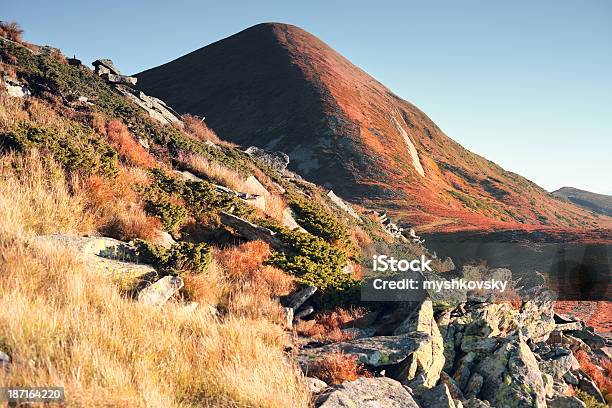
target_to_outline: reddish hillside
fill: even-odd
[[[139,85],[145,92],[158,96],[180,111],[205,116],[208,124],[222,137],[244,146],[254,145],[287,153],[291,159],[291,167],[310,180],[333,189],[339,195],[355,203],[386,209],[405,222],[419,226],[423,230],[446,230],[496,228],[537,228],[545,225],[557,227],[586,228],[610,225],[611,217],[595,217],[589,212],[554,197],[533,183],[465,149],[448,137],[419,109],[400,98],[316,37],[295,26],[280,24],[260,24],[163,65],[138,74]]]

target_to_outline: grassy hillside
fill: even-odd
[[[199,118],[183,117],[183,126],[159,124],[85,66],[71,66],[59,51],[23,43],[19,37],[0,37],[0,76],[20,83],[32,93],[28,97],[11,97],[3,84],[0,90],[0,349],[11,356],[12,370],[0,376],[0,386],[23,384],[56,384],[66,387],[68,406],[257,406],[266,407],[307,406],[310,402],[303,375],[285,351],[290,343],[280,299],[307,283],[318,285],[318,304],[350,306],[357,280],[341,271],[344,266],[358,258],[360,245],[388,238],[381,226],[369,220],[363,227],[331,204],[320,187],[289,181],[277,172],[257,162],[232,145],[221,141]],[[132,291],[141,282],[121,282],[92,270],[86,261],[60,245],[34,243],[33,238],[45,234],[68,234],[112,237],[123,241],[138,240],[160,274],[180,275],[186,283],[178,298],[159,309],[136,302]],[[245,242],[233,229],[222,226],[219,216],[223,211],[275,230],[285,249],[276,251],[262,241]],[[269,193],[263,209],[231,195],[220,193],[216,184],[253,194],[248,177],[254,175]],[[282,226],[283,212],[292,207],[298,221],[311,233],[293,232]],[[166,250],[159,246],[170,234],[178,242]],[[177,174],[186,169],[202,181],[188,181]],[[198,302],[197,311],[187,311],[186,302]]]

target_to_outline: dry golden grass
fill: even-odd
[[[186,114],[181,117],[185,126],[184,129],[187,133],[196,138],[203,141],[209,141],[217,144],[221,143],[221,141],[215,132],[208,127],[203,120],[195,116],[188,114]]]
[[[34,150],[25,156],[9,155],[3,157],[0,161],[0,231],[17,236],[26,236],[58,232],[93,232],[95,228],[95,218],[92,214],[85,211],[87,204],[87,196],[78,187],[79,183],[77,179],[68,182],[62,168],[51,160]]]
[[[260,292],[247,302],[246,297],[231,297],[247,287],[236,282],[257,282],[255,276],[237,279],[213,275],[199,287],[200,296],[206,289],[202,285],[206,284],[230,305],[222,318],[215,318],[203,308],[190,312],[183,310],[180,302],[170,303],[161,308],[144,306],[123,295],[112,279],[95,272],[66,249],[54,245],[36,246],[27,240],[30,235],[53,232],[74,233],[91,232],[103,213],[113,208],[92,206],[90,192],[79,182],[68,183],[62,169],[50,160],[33,152],[23,158],[10,155],[0,158],[0,348],[12,357],[10,372],[0,371],[0,386],[28,385],[53,385],[66,387],[67,407],[168,407],[235,406],[266,407],[309,406],[309,395],[299,370],[284,353],[286,335],[281,326],[265,318],[277,304]],[[131,190],[117,189],[122,200],[130,201]],[[107,192],[99,192],[98,199],[112,200],[115,196]]]
[[[283,353],[284,334],[280,327],[264,320],[232,317],[219,321],[207,313],[182,311],[180,304],[170,304],[163,308],[146,307],[121,296],[113,284],[74,259],[71,253],[56,247],[35,248],[25,246],[23,242],[1,237],[0,248],[3,254],[0,268],[0,347],[11,355],[13,363],[10,374],[0,375],[0,386],[29,384],[36,385],[51,384],[65,387],[69,407],[123,406],[131,407],[246,406],[275,407],[308,406],[308,396],[299,373]]]
[[[196,154],[181,153],[177,159],[184,167],[197,174],[206,177],[216,183],[237,191],[253,194],[261,194],[261,192],[251,187],[246,181],[243,175],[236,171]],[[281,221],[283,217],[283,212],[286,207],[283,199],[269,188],[268,193],[264,194],[266,205],[263,212],[268,216],[276,220]],[[262,172],[256,177],[265,184]]]
[[[126,126],[121,122],[117,120],[111,120],[106,125],[106,135],[113,147],[117,150],[121,157],[131,164],[145,168],[151,168],[156,166],[156,161],[134,138],[129,132]]]

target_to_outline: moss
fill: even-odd
[[[609,406],[606,404],[602,403],[598,401],[591,395],[581,390],[577,390],[575,396],[583,402],[584,402],[587,408],[606,408]]]
[[[170,247],[166,248],[156,245],[151,244],[141,240],[135,240],[136,251],[140,261],[151,265],[164,275],[178,275],[186,273],[203,273],[207,270],[212,258],[212,254],[211,250],[207,245],[202,243],[196,244],[185,242],[181,242]]]

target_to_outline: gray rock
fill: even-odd
[[[542,408],[546,407],[544,382],[536,358],[524,340],[510,340],[500,347],[496,352],[482,360],[475,369],[483,378],[483,385],[480,396],[489,401],[495,406],[530,407]]]
[[[5,352],[0,351],[0,369],[9,370],[10,364],[11,364],[11,360],[8,354],[4,353]]]
[[[339,352],[356,356],[360,363],[375,367],[381,367],[397,365],[402,363],[422,346],[430,341],[430,336],[423,333],[411,333],[395,336],[377,336],[330,344],[317,348],[305,349],[301,351],[298,357],[301,362],[307,366],[309,362],[321,359],[327,356],[331,353],[337,353]]]
[[[4,85],[7,91],[7,94],[11,97],[21,98],[26,97],[31,95],[30,91],[25,85],[21,84],[18,80],[8,76],[4,76]]]
[[[457,383],[461,389],[465,390],[467,386],[469,380],[472,374],[472,370],[476,363],[477,354],[473,352],[469,352],[459,359],[456,370],[453,375],[453,378]]]
[[[375,328],[357,328],[353,327],[351,328],[347,328],[341,329],[341,332],[346,334],[350,336],[354,339],[357,339],[371,337],[375,334],[376,330]]]
[[[292,308],[295,311],[299,309],[318,289],[317,287],[313,286],[307,286],[300,290],[291,296],[288,302],[288,307]]]
[[[464,338],[461,344],[461,350],[464,352],[489,353],[495,350],[502,340],[496,337],[480,338],[464,337]]]
[[[323,401],[319,408],[419,408],[419,407],[406,387],[394,380],[384,377],[367,378],[362,377],[354,381],[346,382],[334,387],[319,400]]]
[[[175,124],[179,126],[184,126],[179,114],[174,111],[162,101],[156,98],[147,95],[140,91],[136,91],[118,83],[115,87],[118,91],[146,112],[152,118],[163,124]],[[132,84],[127,83],[128,86]]]
[[[414,332],[426,333],[432,340],[428,343],[423,345],[414,354],[406,377],[415,378],[419,372],[422,374],[423,381],[422,385],[429,388],[434,386],[437,382],[439,378],[445,362],[444,351],[444,341],[434,318],[433,311],[433,305],[431,300],[423,300],[416,307],[396,329],[393,334],[398,335]]]
[[[483,385],[484,380],[482,376],[477,372],[472,374],[466,386],[465,393],[466,397],[470,398],[471,397],[477,397],[481,390]]]
[[[476,398],[470,398],[469,400],[465,401],[464,406],[464,408],[489,408],[492,406],[487,402],[489,401],[483,401]]]
[[[586,404],[577,398],[572,396],[559,396],[552,399],[547,400],[547,404],[548,408],[586,408]]]
[[[569,333],[571,336],[581,340],[593,349],[600,349],[606,346],[607,342],[605,337],[599,335],[585,328],[585,329],[577,331],[570,331]]]
[[[286,328],[290,329],[293,327],[294,315],[294,309],[289,307],[284,307],[283,310],[284,310],[285,318],[285,324]]]
[[[261,240],[267,243],[276,250],[282,250],[287,249],[285,245],[280,239],[276,237],[276,233],[267,228],[259,226],[239,217],[225,212],[220,212],[220,220],[223,225],[232,229],[239,235],[249,240]]]
[[[132,86],[136,85],[137,81],[136,77],[127,76],[123,75],[116,75],[111,73],[108,73],[101,75],[105,80],[113,84],[120,84],[125,85]]]
[[[334,190],[330,190],[327,194],[327,195],[333,203],[349,215],[360,222],[361,222],[361,219],[358,214],[350,205],[345,202],[332,191]]]
[[[245,153],[252,157],[254,159],[268,166],[282,174],[284,173],[289,163],[289,157],[287,154],[280,152],[270,152],[259,148],[254,146],[251,146],[245,150]]]
[[[310,315],[314,312],[314,308],[311,306],[307,306],[309,307],[304,308],[296,314],[295,315],[294,320],[299,320],[304,318]]]
[[[305,378],[307,386],[310,392],[315,395],[320,393],[328,387],[327,383],[317,378],[311,377],[307,377]]]
[[[579,363],[570,351],[570,354],[555,356],[548,359],[544,359],[541,361],[539,363],[540,370],[544,373],[549,374],[556,379],[560,379],[570,370],[579,368]]]
[[[581,370],[576,371],[579,382],[578,388],[595,398],[597,401],[605,404],[606,401],[597,385],[595,383],[588,375]]]
[[[579,380],[570,370],[563,375],[563,380],[568,384],[574,385],[578,385],[579,384]]]
[[[185,285],[181,277],[171,276],[165,276],[156,282],[141,290],[138,296],[139,302],[153,306],[160,306],[165,303]]]
[[[121,75],[121,73],[113,64],[112,60],[108,59],[99,59],[91,63],[95,67],[94,71],[99,75],[106,73],[110,73],[116,75]]]
[[[448,388],[445,384],[441,384],[437,386],[430,389],[424,389],[423,391],[416,394],[416,398],[419,403],[423,407],[450,408],[456,408],[454,400]]]

